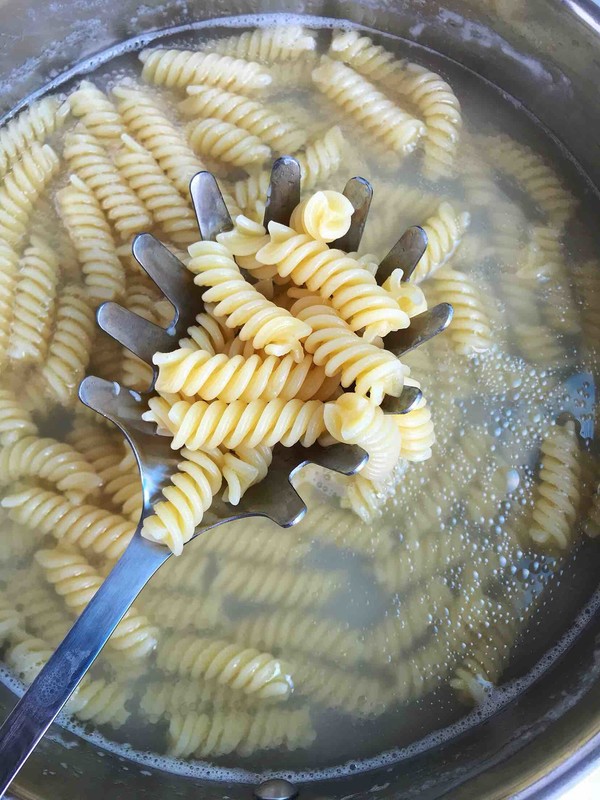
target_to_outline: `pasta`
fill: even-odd
[[[105,493],[122,514],[137,524],[141,516],[143,505],[143,499],[139,468],[132,452],[128,453],[119,465],[120,474],[107,481],[105,488]]]
[[[41,585],[32,585],[32,581],[39,577],[37,569],[33,572],[29,569],[20,571],[13,577],[7,588],[7,594],[13,604],[18,623],[36,636],[43,638],[50,644],[55,645],[62,641],[70,627],[70,621],[56,597],[51,595],[47,588]]]
[[[76,393],[89,359],[94,327],[94,315],[88,299],[82,290],[77,285],[68,285],[60,292],[57,303],[55,327],[48,345],[48,354],[40,373],[43,383],[48,394],[66,406],[71,405],[76,399]]]
[[[72,115],[80,119],[89,133],[104,145],[112,145],[118,142],[125,132],[125,127],[121,118],[114,105],[104,92],[103,92],[90,81],[83,80],[78,89],[69,96],[69,104]]]
[[[543,442],[541,450],[541,466],[537,491],[532,514],[532,522],[528,534],[530,539],[544,549],[557,548],[564,551],[570,543],[580,495],[580,484],[581,468],[577,438],[574,423],[570,421],[564,425],[553,428]]]
[[[140,53],[140,59],[143,63],[142,78],[156,85],[183,89],[190,85],[205,84],[219,87],[223,89],[245,93],[259,92],[268,86],[272,80],[271,73],[260,65],[254,62],[213,53],[209,54],[183,50],[168,50],[155,48],[144,50]]]
[[[217,531],[205,533],[202,538],[201,548],[203,553],[240,560],[277,565],[291,564],[296,563],[304,557],[309,549],[310,543],[303,539],[290,539],[290,532],[285,531],[274,525],[267,527],[262,522],[254,522],[248,518],[236,523],[231,523]]]
[[[222,624],[224,617],[224,612],[219,598],[209,597],[198,598],[198,602],[191,602],[188,594],[173,595],[169,590],[157,591],[153,588],[152,594],[140,604],[144,612],[150,615],[154,622],[162,628],[184,630],[188,628],[201,632],[214,629]]]
[[[462,237],[470,223],[470,215],[466,212],[459,212],[448,202],[444,201],[439,206],[435,214],[428,218],[422,226],[428,238],[427,250],[419,262],[411,279],[417,283],[432,275],[450,259],[459,245]]]
[[[245,167],[262,162],[270,155],[270,148],[261,142],[259,138],[245,130],[233,124],[214,118],[207,118],[195,123],[190,123],[187,130],[189,140],[194,150],[204,156],[210,157],[237,166]]]
[[[375,336],[384,336],[392,330],[408,327],[409,318],[399,307],[396,301],[383,289],[377,285],[374,278],[363,266],[340,250],[331,249],[323,242],[319,242],[304,234],[298,234],[292,228],[272,221],[269,225],[270,241],[256,253],[257,261],[269,265],[276,265],[278,273],[282,278],[290,278],[298,286],[306,285],[311,292],[318,292],[324,298],[331,298],[331,303],[338,313],[350,326],[353,332],[365,328],[363,339],[371,342]]]
[[[210,353],[214,355],[224,350],[226,344],[230,341],[232,334],[225,324],[214,317],[206,313],[201,313],[196,316],[196,324],[188,329],[188,337],[179,341],[180,348],[196,348]]]
[[[328,180],[339,170],[344,153],[345,141],[341,130],[337,125],[330,128],[322,135],[311,140],[307,145],[305,149],[296,155],[301,169],[301,188],[306,191],[313,189],[318,183]]]
[[[427,310],[427,302],[422,289],[418,286],[407,281],[403,281],[403,269],[397,268],[391,274],[382,284],[383,288],[396,299],[400,308],[411,318]],[[377,272],[376,268],[373,274]]]
[[[122,239],[126,240],[139,231],[147,229],[151,223],[150,216],[113,163],[106,148],[80,124],[65,137],[64,155],[70,169],[81,179],[94,194],[98,202]]]
[[[299,364],[291,354],[281,358],[270,356],[262,358],[256,353],[247,358],[241,355],[230,357],[221,353],[213,355],[203,350],[181,348],[170,353],[156,353],[153,359],[159,370],[156,388],[158,392],[174,393],[179,392],[187,397],[195,397],[207,401],[218,399],[228,403],[238,400],[249,402],[259,399],[270,400],[278,397],[287,401],[295,397],[301,400],[316,399],[328,399],[339,384],[332,369],[335,379],[329,380],[325,372],[314,364],[307,354]]]
[[[370,676],[342,670],[329,664],[315,666],[314,661],[299,657],[293,661],[293,672],[296,692],[310,697],[321,707],[336,709],[361,717],[378,716],[384,711],[391,699],[391,690],[380,681]]]
[[[357,72],[339,62],[324,58],[319,66],[312,72],[312,78],[318,89],[360,123],[369,134],[399,155],[405,156],[413,152],[426,129],[422,122],[397,107]]]
[[[240,447],[233,452],[226,452],[223,459],[223,476],[227,485],[222,498],[232,505],[238,505],[245,492],[253,485],[263,480],[266,476],[272,460],[272,448],[265,446],[259,446],[255,448]]]
[[[8,355],[11,360],[21,363],[38,364],[42,362],[45,356],[52,324],[52,319],[59,275],[59,264],[57,256],[46,243],[33,235],[22,259],[14,296],[13,317],[8,346]]]
[[[330,45],[328,55],[333,59],[341,61],[358,72],[375,81],[380,82],[387,88],[393,88],[397,83],[398,75],[404,65],[395,59],[392,53],[381,46],[375,45],[369,37],[361,35],[357,30],[335,32]]]
[[[7,388],[3,387],[0,390],[0,443],[3,447],[11,445],[23,438],[30,436],[35,436],[38,432],[37,428],[30,414],[18,400],[14,392]]]
[[[17,284],[19,261],[19,256],[16,250],[0,241],[0,366],[6,359],[6,351],[8,346],[11,326],[14,313],[14,298]]]
[[[219,54],[235,58],[261,62],[287,62],[294,61],[304,54],[314,51],[316,44],[314,35],[299,25],[289,25],[284,27],[266,28],[259,28],[236,35],[220,39],[210,45],[210,49]]]
[[[306,143],[306,133],[268,108],[264,104],[243,96],[214,87],[202,86],[189,86],[187,90],[188,97],[177,106],[186,116],[218,119],[246,130],[261,142],[282,153],[295,152]]]
[[[216,303],[214,311],[216,316],[225,318],[228,327],[241,327],[239,335],[242,340],[251,340],[255,349],[264,350],[267,355],[284,356],[291,352],[296,360],[300,361],[303,355],[300,340],[306,337],[310,331],[307,325],[293,318],[289,313],[263,298],[255,288],[244,280],[233,258],[226,247],[215,242],[197,242],[189,248],[191,259],[188,269],[195,275],[194,281],[197,285],[208,287],[202,296],[205,303]]]
[[[72,174],[69,184],[57,193],[57,199],[61,216],[77,252],[85,278],[86,288],[92,298],[97,301],[114,300],[124,293],[125,285],[125,273],[117,254],[115,242],[108,223],[100,206],[90,189],[77,177]]]
[[[35,556],[36,560],[44,570],[47,580],[53,585],[56,592],[63,597],[68,608],[77,616],[81,613],[102,584],[102,580],[98,573],[81,554],[74,550],[58,546],[52,550],[39,550]],[[109,640],[109,645],[128,659],[136,660],[147,657],[157,645],[157,630],[132,606],[126,613]]]
[[[228,404],[221,401],[191,403],[185,400],[176,400],[173,404],[162,398],[150,398],[148,411],[143,418],[163,425],[173,434],[172,449],[179,449],[184,446],[192,450],[206,450],[223,445],[232,450],[242,445],[253,447],[261,445],[273,446],[280,441],[287,448],[298,442],[307,447],[314,443],[324,431],[323,403],[316,400],[302,401],[297,399],[285,400],[278,398],[269,401],[255,400],[248,403],[238,401]]]
[[[263,225],[243,215],[237,215],[232,230],[217,234],[216,241],[227,248],[232,255],[236,257],[236,261],[241,268],[251,272],[253,277],[259,279],[269,279],[278,274],[275,266],[265,266],[256,260],[256,254],[260,248],[269,242],[269,235]]]
[[[127,519],[93,505],[75,504],[59,494],[37,487],[29,487],[12,494],[5,495],[1,502],[3,508],[8,510],[12,519],[32,531],[39,531],[45,535],[53,535],[61,545],[67,547],[76,546],[93,555],[103,555],[111,559],[116,559],[122,555],[133,535],[136,526]]]
[[[58,169],[60,160],[54,150],[48,145],[41,145],[35,142],[25,151],[4,178],[0,190],[0,243],[13,247],[22,243],[27,231],[27,224],[35,204]]]
[[[35,144],[43,141],[64,125],[69,114],[69,102],[64,102],[59,96],[49,96],[35,102],[6,125],[0,132],[0,178],[5,174],[13,162],[19,158]]]
[[[340,192],[328,190],[316,192],[297,206],[292,213],[289,225],[298,232],[307,234],[314,239],[325,242],[331,242],[345,234],[350,226],[354,208],[351,202]]]
[[[392,416],[386,416],[379,407],[366,398],[354,393],[345,393],[334,402],[325,403],[324,411],[324,423],[329,434],[338,441],[348,444],[358,444],[369,454],[369,460],[360,473],[369,480],[381,480],[391,473],[400,457],[401,439],[399,430]]]
[[[411,462],[428,460],[432,454],[432,446],[435,442],[434,427],[430,410],[425,402],[420,407],[403,414],[395,415],[393,419],[399,430],[401,439],[400,458]]]
[[[391,353],[361,339],[351,329],[337,314],[333,308],[319,298],[309,296],[300,299],[293,305],[291,311],[295,316],[308,324],[313,331],[304,342],[305,350],[311,354],[316,365],[324,367],[326,374],[331,377],[338,375],[342,386],[347,388],[355,384],[355,391],[362,395],[369,395],[373,403],[380,404],[385,394],[399,396],[403,388],[405,369],[400,361]]]
[[[211,504],[213,496],[219,491],[222,481],[222,454],[218,451],[193,452],[184,448],[182,452],[182,459],[177,466],[177,472],[171,479],[171,485],[166,487],[162,493],[164,499],[154,505],[153,514],[145,519],[142,528],[142,536],[152,541],[165,544],[177,555],[181,554],[185,543],[191,539],[205,512]]]
[[[208,680],[257,697],[262,700],[285,701],[290,695],[292,688],[291,679],[281,662],[270,655],[223,640],[214,640],[191,636],[180,636],[174,635],[165,640],[158,652],[157,665],[168,672]]]

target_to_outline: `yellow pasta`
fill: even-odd
[[[204,533],[198,546],[204,554],[211,553],[220,558],[224,557],[242,561],[244,560],[275,565],[293,564],[303,558],[310,548],[310,541],[296,536],[294,531],[287,531],[262,519],[257,520],[245,519],[241,521],[231,523],[217,530]]]
[[[292,228],[272,221],[269,225],[270,242],[262,247],[256,255],[258,261],[268,265],[275,265],[281,278],[290,278],[297,286],[305,286],[312,292],[317,292],[324,298],[331,298],[331,303],[338,313],[350,326],[353,331],[364,329],[363,339],[371,342],[375,336],[384,336],[391,331],[407,327],[410,319],[399,307],[397,303],[385,290],[378,286],[374,278],[360,263],[346,255],[343,251],[329,248],[324,242],[318,242],[306,234],[298,234]]]
[[[330,242],[343,236],[349,229],[354,208],[351,202],[341,192],[328,190],[317,192],[304,200],[293,210],[289,226],[300,233],[306,233],[314,239],[325,242]]]
[[[318,89],[361,125],[375,139],[402,157],[412,153],[426,131],[424,124],[396,106],[363,77],[352,69],[339,62],[324,58],[319,67],[313,71],[312,78]]]
[[[21,261],[19,274],[15,289],[13,315],[8,346],[8,355],[10,359],[19,363],[40,364],[46,355],[51,328],[59,274],[59,263],[56,253],[44,241],[33,235]]]
[[[259,28],[236,35],[219,39],[209,45],[209,49],[217,53],[235,58],[268,63],[294,61],[304,54],[314,51],[316,44],[315,35],[298,25],[288,25],[269,28]]]
[[[444,201],[439,206],[435,214],[428,218],[422,226],[428,237],[428,244],[427,249],[417,266],[411,279],[417,283],[430,276],[447,262],[454,253],[470,223],[470,215],[466,212],[459,212],[448,202]]]
[[[222,471],[227,487],[223,495],[224,500],[233,505],[238,505],[245,492],[253,485],[263,480],[266,476],[272,460],[272,447],[261,445],[255,448],[239,447],[233,452],[228,452],[224,454]]]
[[[225,324],[209,314],[202,312],[196,316],[196,325],[190,327],[187,331],[188,337],[179,341],[180,348],[194,348],[208,352],[214,355],[224,350],[226,345],[232,339],[232,334]]]
[[[125,272],[116,252],[116,245],[107,220],[98,202],[89,188],[77,177],[72,174],[69,184],[57,193],[57,197],[61,216],[77,252],[85,278],[86,286],[91,297],[96,301],[114,300],[123,294],[125,287]]]
[[[241,95],[214,87],[200,85],[187,87],[188,98],[180,103],[178,107],[188,117],[214,118],[246,130],[263,143],[279,152],[286,153],[295,152],[306,143],[306,133],[261,103]]]
[[[408,281],[403,281],[403,269],[397,268],[392,273],[383,283],[382,287],[396,299],[400,308],[411,318],[427,310],[427,301],[422,289],[418,286]],[[378,265],[376,264],[375,273]]]
[[[2,177],[17,159],[36,143],[41,142],[63,126],[69,114],[69,103],[56,96],[50,96],[34,102],[30,107],[23,111],[0,130],[0,177]]]
[[[104,488],[105,493],[115,506],[117,506],[122,514],[136,524],[141,516],[143,505],[143,499],[139,468],[131,450],[119,465],[120,474],[107,481]]]
[[[371,39],[355,30],[337,32],[332,39],[328,53],[331,58],[343,62],[358,72],[390,89],[397,85],[398,76],[404,64],[396,60],[393,54],[382,46],[374,45]]]
[[[20,624],[25,626],[28,631],[44,639],[50,644],[56,646],[61,642],[71,626],[71,621],[55,595],[51,594],[46,585],[39,584],[40,572],[39,568],[34,569],[30,567],[13,574],[6,590],[18,619],[21,617]]]
[[[19,261],[19,255],[17,250],[0,241],[0,365],[5,361],[14,311],[14,298],[17,285]]]
[[[204,513],[211,505],[212,499],[222,486],[222,454],[218,451],[192,452],[184,448],[181,453],[182,459],[177,466],[177,472],[171,479],[171,484],[164,489],[162,494],[165,499],[154,505],[153,514],[145,519],[142,528],[142,536],[152,541],[167,545],[175,555],[180,555],[186,542],[190,540],[201,521]]]
[[[202,241],[189,247],[191,259],[188,269],[195,275],[194,281],[197,285],[208,287],[202,296],[205,303],[216,303],[214,310],[216,317],[224,317],[229,328],[241,327],[239,336],[243,340],[251,340],[256,350],[263,349],[269,355],[284,356],[290,352],[298,362],[302,359],[303,353],[300,340],[306,337],[310,331],[307,325],[295,319],[287,312],[267,300],[250,284],[244,280],[236,263],[226,247],[215,242]]]
[[[156,624],[163,628],[183,630],[189,628],[199,632],[211,630],[222,626],[225,615],[220,599],[211,596],[199,597],[194,601],[186,593],[176,594],[170,589],[159,591],[152,586],[148,597],[142,596],[142,601],[136,601],[144,613],[148,614]]]
[[[386,416],[379,407],[366,398],[354,393],[345,393],[334,402],[326,403],[324,409],[324,423],[329,434],[339,442],[360,445],[369,454],[369,460],[361,472],[364,477],[373,480],[381,480],[391,473],[400,457],[401,441],[400,432],[392,416]]]
[[[47,580],[53,585],[56,592],[63,597],[68,608],[78,617],[102,584],[102,578],[83,556],[75,550],[59,547],[52,550],[39,550],[35,556],[36,560],[44,570]],[[109,645],[128,659],[136,660],[147,657],[156,647],[156,630],[143,615],[139,614],[132,606],[126,613],[109,640]]]
[[[17,247],[23,240],[27,230],[27,224],[36,202],[58,170],[60,160],[52,147],[34,142],[31,147],[23,152],[19,160],[14,163],[11,170],[5,177],[0,188],[0,244]]]
[[[413,462],[428,460],[432,454],[432,447],[435,442],[434,426],[431,416],[431,412],[425,401],[421,406],[405,414],[394,415],[393,419],[399,430],[401,439],[400,458]]]
[[[285,701],[290,695],[292,688],[291,679],[281,662],[269,654],[222,640],[214,640],[191,636],[182,636],[175,634],[164,641],[158,651],[157,660],[158,667],[172,673],[215,682],[264,700]]]
[[[121,118],[114,105],[104,92],[103,92],[90,81],[83,80],[77,90],[69,96],[69,104],[72,115],[80,119],[92,136],[105,145],[115,144],[125,132],[125,127]]]
[[[391,690],[380,681],[371,676],[339,669],[328,663],[319,663],[307,657],[298,656],[292,662],[295,691],[308,697],[320,707],[336,709],[360,718],[382,715],[391,700]]]
[[[206,84],[244,93],[260,92],[272,82],[271,74],[262,66],[254,62],[211,53],[208,54],[186,50],[171,50],[155,48],[144,50],[140,53],[140,59],[143,63],[142,78],[156,85],[182,89],[189,85]]]
[[[4,447],[13,444],[23,438],[36,435],[37,433],[37,427],[26,408],[20,403],[15,394],[11,389],[3,387],[0,390],[0,444]]]
[[[195,123],[190,123],[187,129],[188,138],[193,149],[200,154],[235,166],[246,167],[261,163],[270,156],[270,148],[257,137],[243,128],[216,118],[207,118]]]

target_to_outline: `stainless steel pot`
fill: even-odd
[[[466,65],[515,96],[563,142],[595,185],[600,187],[600,101],[600,6],[592,0],[446,0],[442,6],[426,0],[239,0],[189,3],[184,0],[149,0],[141,7],[133,0],[78,0],[50,3],[39,0],[0,0],[0,114],[8,111],[60,73],[122,41],[164,28],[201,20],[241,14],[285,11],[348,19],[426,45]],[[443,744],[387,767],[341,779],[304,784],[300,789],[302,798],[331,798],[368,795],[373,800],[418,796],[422,800],[433,798],[549,798],[600,759],[600,667],[596,639],[600,631],[600,617],[591,615],[569,650],[530,688],[481,725]],[[24,798],[71,798],[108,796],[112,800],[165,797],[250,798],[253,790],[250,785],[201,782],[133,764],[57,728],[40,746],[14,784],[14,795]],[[0,685],[0,715],[15,701]]]

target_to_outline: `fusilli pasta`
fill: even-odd
[[[439,206],[435,214],[428,218],[422,226],[427,235],[428,245],[425,253],[419,262],[411,279],[417,283],[430,276],[447,262],[455,252],[470,222],[470,215],[466,212],[458,212],[449,202],[444,201]]]
[[[314,51],[316,44],[315,35],[298,25],[289,25],[272,28],[260,28],[217,40],[209,45],[209,49],[217,53],[235,58],[268,63],[275,62],[287,62],[294,61],[307,52]]]
[[[41,142],[64,125],[69,113],[69,102],[64,102],[59,96],[49,96],[35,102],[27,109],[9,122],[0,132],[0,178],[4,175],[12,163],[36,143]]]
[[[216,118],[207,118],[190,124],[187,129],[188,138],[194,150],[204,156],[237,166],[246,167],[261,163],[270,156],[270,148],[257,137],[243,128]]]
[[[103,92],[90,81],[83,80],[78,89],[69,96],[69,103],[72,115],[80,119],[90,134],[103,144],[108,145],[116,143],[125,132],[125,127],[121,118],[114,105],[104,92]]]

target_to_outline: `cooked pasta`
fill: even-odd
[[[83,80],[77,90],[69,96],[69,104],[72,115],[80,119],[91,135],[104,145],[114,145],[125,132],[125,127],[121,118],[114,105],[107,95],[90,81]]]
[[[328,55],[333,59],[341,61],[358,72],[390,89],[394,88],[397,83],[398,76],[403,67],[403,63],[396,60],[393,54],[382,46],[374,45],[371,39],[355,30],[335,32],[330,45]]]
[[[142,596],[142,601],[137,601],[142,611],[150,616],[155,624],[162,628],[183,630],[189,628],[199,632],[205,632],[222,626],[225,615],[220,599],[209,596],[196,598],[196,602],[191,601],[188,594],[175,594],[169,589],[161,591],[156,590],[153,585],[149,597]]]
[[[143,145],[152,155],[167,177],[183,195],[187,197],[191,178],[199,171],[204,170],[204,165],[194,153],[182,133],[172,122],[156,100],[143,90],[131,85],[121,84],[113,88],[113,94],[117,101],[117,106],[129,133]]]
[[[532,515],[532,522],[528,532],[529,539],[544,549],[555,549],[564,550],[568,547],[575,532],[573,528],[580,496],[580,486],[581,466],[577,434],[574,423],[570,421],[564,425],[554,427],[543,441],[541,449],[541,466],[538,485]]]
[[[403,281],[403,269],[397,268],[392,273],[383,283],[382,287],[396,299],[400,308],[411,318],[427,310],[427,302],[422,289],[418,286],[408,281]]]
[[[324,298],[331,298],[331,303],[338,313],[350,326],[354,332],[364,328],[363,339],[371,342],[375,336],[384,336],[392,330],[408,327],[410,319],[399,307],[396,301],[383,289],[377,285],[375,279],[360,263],[346,255],[343,251],[330,248],[323,242],[318,242],[306,234],[296,233],[292,228],[272,221],[268,226],[271,240],[258,251],[256,260],[268,265],[276,265],[278,273],[282,278],[291,278],[296,285],[305,286],[312,292],[317,292]]]
[[[191,259],[188,267],[195,276],[194,281],[197,285],[207,287],[202,299],[207,303],[216,303],[214,310],[216,317],[224,317],[229,328],[241,327],[239,335],[242,340],[251,340],[255,349],[264,350],[267,355],[284,356],[290,352],[298,362],[303,356],[300,340],[310,334],[310,328],[267,300],[250,284],[244,280],[235,261],[225,246],[215,242],[202,241],[196,243],[189,248]]]
[[[263,225],[243,215],[238,215],[234,221],[234,226],[231,231],[227,231],[217,235],[216,241],[226,247],[232,255],[236,257],[236,261],[241,268],[251,272],[253,277],[259,279],[269,279],[278,274],[275,266],[266,266],[257,261],[255,256],[259,249],[269,242],[269,235]]]
[[[107,220],[100,205],[89,188],[77,177],[72,174],[69,184],[57,193],[57,199],[61,216],[77,252],[85,279],[86,287],[91,297],[96,301],[114,300],[123,294],[125,287],[125,272],[116,251],[116,245]]]
[[[318,89],[350,116],[363,126],[368,134],[399,155],[405,156],[414,151],[419,141],[426,131],[424,124],[396,106],[372,84],[351,68],[339,62],[324,58],[321,63],[312,73],[313,80]]]
[[[307,234],[314,239],[325,242],[330,242],[344,235],[349,229],[354,208],[351,202],[340,192],[329,190],[317,192],[304,200],[293,210],[289,225],[298,232]]]
[[[38,431],[37,427],[26,408],[21,404],[12,390],[3,386],[0,390],[0,444],[4,447],[13,444],[23,438],[36,435]]]
[[[144,147],[127,134],[122,134],[121,139],[121,146],[114,156],[114,162],[120,173],[151,215],[153,220],[172,241],[186,245],[192,243],[198,236],[197,224],[192,210],[164,173],[153,155]]]
[[[34,584],[34,581],[39,580],[39,568],[33,570],[29,568],[16,573],[12,576],[7,588],[7,595],[14,607],[17,618],[22,617],[20,624],[24,624],[27,630],[34,635],[45,639],[49,644],[56,646],[61,642],[71,626],[71,621],[56,596],[52,594],[46,585]]]
[[[301,400],[316,399],[328,399],[339,384],[335,370],[330,370],[335,378],[329,379],[325,371],[316,366],[307,354],[299,364],[291,354],[280,358],[273,356],[262,357],[255,353],[247,358],[241,355],[230,357],[222,353],[213,355],[203,350],[193,350],[189,348],[181,348],[170,353],[156,353],[153,359],[159,370],[156,388],[159,392],[177,393],[207,401],[218,399],[228,403],[238,400],[249,402],[258,399],[270,400],[278,397],[287,400],[295,397]]]
[[[213,355],[223,351],[226,345],[232,339],[232,334],[225,324],[209,314],[203,312],[196,316],[196,324],[187,330],[188,337],[179,341],[180,348],[196,348],[210,353]]]
[[[94,194],[98,202],[122,239],[127,240],[137,232],[147,229],[151,223],[151,217],[114,164],[107,150],[92,134],[80,124],[66,135],[63,154],[69,167],[88,187]]]
[[[236,126],[247,131],[264,144],[279,152],[288,153],[298,151],[306,143],[306,133],[291,122],[287,121],[262,103],[243,96],[214,87],[200,85],[187,87],[188,97],[177,106],[185,116],[217,119]]]
[[[470,222],[470,216],[468,212],[459,212],[448,202],[444,201],[439,206],[436,212],[424,222],[423,227],[428,239],[427,249],[417,266],[411,279],[417,283],[432,275],[449,260],[456,250]]]
[[[157,658],[158,667],[169,672],[198,679],[202,678],[257,697],[264,700],[285,701],[292,691],[292,683],[284,665],[269,654],[222,640],[205,639],[194,636],[182,636],[175,634],[164,641],[159,648]]]
[[[41,371],[41,377],[45,388],[49,395],[66,406],[72,405],[77,397],[77,390],[89,360],[94,326],[94,314],[88,298],[81,288],[75,285],[67,285],[60,293],[57,301],[55,327],[48,345],[47,357]]]
[[[31,147],[23,152],[19,160],[15,161],[11,169],[4,178],[0,187],[0,243],[10,246],[16,246],[22,243],[27,231],[27,224],[36,202],[58,170],[60,160],[52,147],[34,142]]]
[[[13,316],[7,352],[10,360],[23,364],[40,364],[46,355],[51,328],[59,274],[59,263],[56,253],[44,241],[33,235],[20,263],[20,268],[14,296]]]
[[[177,472],[171,479],[171,484],[164,489],[162,494],[165,499],[154,505],[153,514],[145,519],[142,528],[142,536],[149,540],[167,545],[175,555],[180,555],[186,542],[190,540],[201,521],[204,513],[212,503],[212,499],[221,487],[223,477],[222,472],[222,453],[208,450],[193,452],[184,448],[181,453],[182,459],[177,466]]]
[[[10,335],[10,331],[14,313],[14,300],[17,284],[19,261],[19,255],[17,250],[0,241],[0,364],[4,363]]]
[[[315,364],[324,368],[329,377],[338,375],[342,386],[347,388],[355,384],[355,390],[358,394],[369,395],[373,403],[380,403],[385,395],[399,396],[403,388],[406,369],[395,355],[384,349],[381,349],[357,336],[332,307],[318,297],[310,296],[299,299],[293,306],[291,310],[295,316],[308,324],[313,331],[304,342],[305,350],[312,355]]]
[[[184,446],[192,450],[209,449],[223,445],[232,450],[242,445],[253,447],[261,445],[273,446],[280,441],[287,448],[298,442],[308,447],[325,431],[323,402],[315,400],[302,401],[297,399],[285,400],[278,398],[271,400],[255,400],[248,403],[239,400],[229,404],[219,401],[212,402],[177,400],[172,403],[162,398],[151,398],[149,402],[150,411],[144,414],[144,419],[163,424],[173,434],[172,449],[179,449]]]
[[[272,81],[271,73],[260,65],[254,62],[213,53],[208,54],[186,50],[171,50],[155,48],[144,50],[140,53],[140,59],[143,63],[142,78],[156,85],[182,89],[190,85],[206,84],[232,91],[247,93],[259,92],[267,87]]]
[[[310,698],[321,707],[340,710],[358,717],[378,716],[382,714],[392,698],[390,689],[374,677],[356,672],[345,671],[327,663],[320,664],[307,657],[296,657],[292,663],[295,691]]]
[[[259,138],[246,130],[231,123],[215,118],[207,118],[190,124],[187,129],[188,138],[194,150],[204,156],[240,167],[246,167],[261,163],[270,156],[270,148],[261,142]]]
[[[64,125],[69,113],[69,102],[65,102],[58,96],[49,96],[36,101],[7,124],[0,132],[0,178],[4,175],[13,163],[35,144],[43,141]]]
[[[298,25],[288,25],[271,28],[260,28],[217,40],[209,45],[209,49],[217,53],[235,58],[268,63],[294,61],[304,54],[314,51],[316,44],[315,35]]]
[[[81,721],[88,721],[92,720],[98,725],[109,725],[114,728],[118,728],[125,724],[130,715],[130,711],[126,708],[126,703],[130,699],[128,690],[112,680],[100,679],[84,679],[67,703],[66,710],[70,713],[75,714]]]
[[[227,486],[223,495],[223,499],[232,505],[238,505],[245,492],[253,485],[263,480],[266,476],[272,460],[272,447],[261,445],[255,448],[239,447],[233,452],[226,452],[223,459],[223,476]]]
[[[432,447],[435,442],[434,428],[430,408],[429,410],[426,400],[421,406],[404,414],[395,415],[393,419],[399,430],[401,439],[400,458],[411,462],[428,460],[432,454]]]
[[[460,104],[451,87],[437,74],[416,63],[409,63],[403,68],[396,86],[398,92],[412,103],[424,120],[426,127],[424,138],[424,158],[423,173],[428,179],[433,180],[452,176],[455,171],[455,164],[462,122]]]
[[[376,404],[366,398],[354,393],[345,393],[334,402],[326,402],[323,413],[325,426],[329,434],[339,442],[359,445],[369,454],[369,460],[360,473],[366,478],[373,480],[381,480],[391,473],[400,457],[401,439],[399,428],[394,422],[393,416],[386,416]]]
[[[30,530],[54,536],[60,544],[68,547],[76,546],[93,555],[102,555],[112,559],[120,557],[131,540],[136,527],[134,523],[118,515],[105,510],[95,505],[75,504],[58,493],[38,487],[29,487],[12,494],[5,495],[1,502],[3,508],[8,510],[12,519]]]
[[[53,585],[56,592],[63,597],[68,608],[77,616],[82,612],[102,584],[102,579],[86,558],[75,550],[59,546],[51,550],[39,550],[35,556],[36,560],[44,570],[47,580]],[[136,660],[147,657],[157,645],[157,630],[132,606],[126,613],[109,640],[109,645],[128,659]]]
[[[301,188],[306,191],[313,189],[319,182],[327,181],[337,172],[341,165],[346,142],[339,126],[335,125],[327,130],[324,134],[314,138],[308,143],[305,149],[296,155],[301,168]]]
[[[386,501],[394,494],[397,483],[394,473],[398,472],[402,475],[404,462],[399,462],[391,476],[379,481],[373,481],[364,477],[359,473],[350,477],[343,484],[344,494],[341,500],[341,507],[349,509],[365,523],[371,523],[383,514]]]

